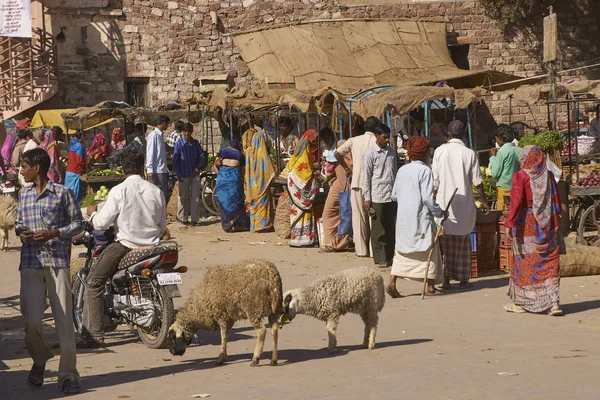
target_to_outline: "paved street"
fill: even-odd
[[[218,354],[219,334],[201,332],[183,357],[174,357],[166,350],[150,350],[143,345],[136,335],[123,328],[109,335],[106,349],[80,351],[78,361],[83,391],[76,399],[188,399],[191,395],[207,393],[214,399],[571,399],[596,399],[600,390],[597,369],[600,362],[598,339],[600,332],[600,277],[569,278],[561,281],[562,307],[567,315],[563,318],[504,312],[507,277],[499,275],[476,279],[471,291],[421,301],[419,283],[399,281],[398,288],[407,298],[393,300],[388,297],[380,318],[376,350],[361,349],[363,326],[358,315],[342,317],[338,332],[339,345],[343,350],[336,356],[328,356],[325,323],[300,315],[280,332],[280,367],[268,366],[272,342],[268,334],[260,368],[248,367],[255,342],[253,329],[244,321],[236,325],[230,339],[228,363],[218,368],[214,364]],[[252,257],[264,257],[274,262],[282,274],[285,290],[308,283],[320,276],[373,261],[356,258],[352,253],[321,254],[315,249],[291,249],[273,234],[224,234],[218,224],[188,228],[172,223],[171,232],[184,247],[179,262],[190,267],[182,286],[184,300],[209,266]],[[19,307],[18,244],[11,232],[11,252],[0,254],[3,276],[0,285],[0,399],[50,399],[60,397],[56,383],[57,358],[49,360],[46,384],[40,391],[32,391],[25,382],[31,363],[24,345]],[[48,340],[56,342],[49,312],[46,319]]]

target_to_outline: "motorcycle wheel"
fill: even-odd
[[[80,280],[77,278],[75,278],[75,283],[74,281],[72,289],[73,299],[73,320],[76,331],[80,334],[82,333],[83,319],[83,307],[79,309],[77,306],[77,300],[83,287]]]
[[[150,328],[137,327],[138,333],[141,339],[148,348],[157,349],[166,348],[168,336],[168,331],[175,320],[175,312],[172,298],[169,297],[165,288],[159,287],[157,291],[159,297],[156,306],[157,318],[155,324]]]

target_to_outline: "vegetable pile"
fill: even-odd
[[[96,204],[96,200],[94,199],[96,195],[95,192],[94,194],[90,194],[85,196],[82,200],[81,205],[81,207],[87,207],[92,206]]]
[[[591,187],[600,186],[600,172],[595,171],[597,172],[592,172],[588,177],[581,179],[580,178],[579,185],[582,186]]]
[[[119,170],[113,169],[106,169],[102,170],[97,170],[91,171],[87,173],[87,176],[106,176],[123,175],[123,172]]]
[[[576,148],[575,143],[573,140],[569,149],[569,147],[568,142],[564,142],[562,148],[561,152],[561,156],[569,156],[570,153],[574,155],[576,154]]]
[[[492,197],[492,198],[497,196],[497,191],[495,187],[493,187],[490,179],[491,177],[491,169],[484,167],[480,167],[484,190],[487,197]],[[473,195],[477,198],[479,193],[474,185],[472,188]]]
[[[104,186],[101,186],[99,190],[95,193],[94,198],[95,201],[101,201],[106,200],[107,197],[109,193],[109,189]]]
[[[535,134],[527,134],[522,137],[519,142],[519,146],[523,148],[524,147],[530,145],[534,145],[540,147],[541,150],[546,153],[550,153],[562,148],[563,142],[562,136],[558,132],[554,131],[548,131]]]

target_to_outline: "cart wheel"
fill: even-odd
[[[218,216],[219,212],[218,207],[213,200],[214,199],[214,195],[216,183],[216,179],[214,178],[208,178],[202,188],[201,197],[202,195],[202,202],[204,206],[209,213],[214,216]]]
[[[593,245],[600,244],[599,240],[600,238],[600,202],[597,201],[591,206],[586,209],[580,220],[577,232],[578,234],[578,241],[582,244]]]

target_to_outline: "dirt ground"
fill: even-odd
[[[174,357],[166,350],[150,350],[143,345],[136,335],[123,328],[109,335],[106,349],[79,351],[78,364],[84,391],[76,399],[187,399],[196,394],[208,394],[215,399],[568,399],[598,399],[600,388],[597,371],[600,360],[598,341],[600,330],[600,277],[567,278],[561,281],[562,304],[567,316],[560,318],[527,314],[510,314],[503,311],[507,282],[505,274],[474,279],[474,289],[422,301],[419,296],[420,284],[399,280],[399,290],[409,297],[393,300],[388,297],[380,318],[376,350],[361,349],[363,326],[357,314],[342,317],[338,332],[340,354],[328,356],[325,324],[302,314],[280,331],[280,366],[268,366],[272,342],[268,334],[261,364],[257,369],[248,367],[255,342],[253,329],[244,321],[235,326],[228,348],[228,362],[219,368],[214,365],[219,349],[219,333],[201,333],[183,357]],[[218,223],[194,228],[170,224],[171,233],[184,246],[179,261],[190,268],[181,287],[183,296],[175,304],[179,307],[209,266],[249,258],[267,258],[277,265],[283,277],[284,290],[306,284],[321,276],[350,267],[372,264],[372,260],[359,259],[350,253],[321,254],[315,249],[291,249],[274,234],[224,234]],[[18,243],[11,234],[11,252],[0,254],[0,266],[4,271],[0,287],[0,399],[50,399],[60,397],[56,383],[57,357],[49,361],[46,385],[35,392],[27,386],[26,379],[31,363],[25,348],[22,331],[23,321],[19,311]],[[47,338],[58,354],[51,315],[47,313]]]

